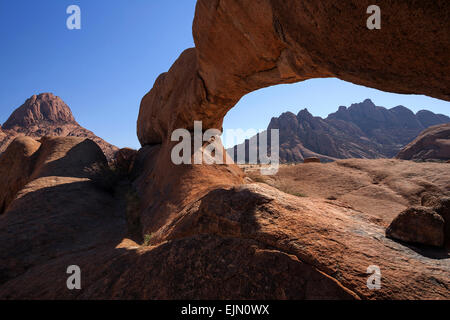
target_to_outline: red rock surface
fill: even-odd
[[[445,237],[444,229],[445,221],[442,216],[441,216],[431,209],[423,207],[412,207],[414,208],[409,208],[396,217],[386,231],[386,235],[391,238],[406,242],[441,247],[444,245]]]
[[[431,127],[423,132],[412,142],[405,147],[397,156],[397,158],[407,160],[450,160],[450,123],[443,125],[439,125]]]
[[[241,0],[199,0],[197,6],[193,29],[196,48],[185,51],[167,74],[163,74],[157,81],[152,91],[143,99],[138,124],[138,136],[143,145],[162,142],[173,129],[182,127],[193,128],[193,119],[204,121],[204,127],[221,129],[224,114],[233,107],[242,96],[252,91],[275,84],[296,82],[312,78],[325,77],[334,77],[386,91],[402,93],[421,93],[449,101],[447,86],[450,66],[440,63],[447,60],[449,41],[448,3],[444,0],[434,1],[430,3],[402,1],[387,1],[382,10],[385,18],[381,30],[371,31],[366,28],[366,12],[371,1],[304,1],[262,0],[244,4]],[[418,23],[411,24],[411,17],[415,17]]]
[[[8,130],[26,128],[42,122],[76,124],[76,122],[69,107],[60,99],[49,93],[45,93],[38,96],[34,95],[29,99],[20,107],[14,111],[6,122],[4,123],[3,128]]]
[[[247,179],[237,166],[174,165],[169,157],[173,146],[169,139],[174,128],[192,128],[194,120],[202,120],[205,128],[220,128],[225,114],[244,94],[269,85],[294,82],[316,77],[335,77],[384,90],[408,93],[423,93],[448,100],[448,64],[443,64],[448,54],[448,2],[439,0],[431,2],[387,1],[382,13],[386,18],[381,31],[370,32],[365,27],[367,1],[259,0],[199,0],[193,29],[197,49],[186,50],[169,71],[158,78],[153,89],[143,98],[138,123],[138,135],[143,147],[137,155],[133,168],[134,184],[141,199],[138,210],[142,231],[151,246],[144,246],[127,239],[126,206],[122,200],[96,187],[84,170],[85,165],[65,171],[64,166],[85,159],[97,159],[98,149],[52,147],[42,161],[44,170],[23,188],[0,219],[0,260],[0,298],[96,299],[100,298],[157,299],[245,299],[449,299],[450,263],[447,252],[430,252],[404,246],[385,237],[385,229],[369,215],[327,200],[289,195],[264,184],[242,184]],[[66,267],[78,264],[83,271],[83,290],[70,292],[66,287]],[[367,288],[367,267],[378,265],[383,274],[382,288],[376,292]],[[380,174],[376,181],[390,178]],[[72,153],[73,148],[85,151]],[[427,184],[419,179],[416,185]]]
[[[32,173],[36,158],[35,153],[40,147],[40,143],[33,139],[28,137],[18,137],[11,143],[5,152],[0,158],[0,177],[2,178],[2,182],[0,186],[0,214],[2,214],[13,200],[18,191],[20,191],[28,182]]]
[[[80,126],[75,120],[69,107],[58,97],[50,93],[44,93],[39,95],[34,95],[30,98],[21,106],[13,112],[7,121],[3,124],[3,135],[0,130],[0,154],[5,151],[9,144],[18,136],[27,136],[35,138],[39,138],[45,136],[70,136],[88,138],[96,142],[102,149],[108,158],[112,159],[118,148],[108,143],[91,132]]]
[[[138,121],[138,136],[144,148],[152,148],[152,155],[147,155],[146,166],[137,188],[144,197],[142,222],[144,232],[155,234],[152,241],[155,245],[173,237],[182,238],[198,233],[217,234],[227,237],[239,237],[252,234],[251,228],[240,232],[242,223],[239,212],[247,213],[245,197],[227,198],[221,202],[221,189],[227,190],[225,178],[231,176],[223,171],[213,174],[215,167],[176,168],[182,173],[169,178],[159,172],[170,172],[173,168],[168,161],[171,145],[168,141],[173,130],[180,128],[193,129],[194,120],[203,122],[203,128],[221,128],[224,115],[247,93],[271,85],[296,82],[316,77],[333,77],[391,92],[408,93],[421,93],[448,100],[448,67],[440,63],[446,60],[448,42],[448,4],[444,1],[425,3],[402,1],[390,1],[382,8],[384,19],[382,30],[371,32],[365,26],[368,1],[264,1],[245,2],[236,0],[214,1],[200,0],[197,4],[193,30],[196,48],[185,50],[167,73],[161,75],[150,92],[143,98]],[[417,255],[386,239],[383,228],[378,228],[372,217],[367,224],[353,220],[355,215],[349,212],[349,218],[343,218],[345,209],[338,209],[340,214],[319,203],[310,202],[302,207],[298,199],[288,207],[286,217],[291,233],[282,227],[282,220],[278,216],[287,200],[282,201],[261,215],[268,218],[268,222],[256,217],[255,237],[283,251],[294,252],[301,261],[311,262],[329,275],[337,275],[345,287],[355,291],[362,297],[418,298],[420,294],[424,297],[448,297],[448,285],[432,289],[430,269],[424,266],[439,265],[441,275],[448,275],[448,259],[443,263]],[[384,292],[367,293],[361,287],[361,270],[371,260],[386,268],[391,286]],[[306,241],[290,249],[278,243],[278,237],[289,242]],[[331,264],[344,265],[344,272],[328,269],[322,259]],[[263,226],[273,226],[273,238]],[[304,210],[314,211],[309,221]],[[411,24],[410,19],[414,15],[418,20],[418,24]],[[294,212],[298,212],[300,219],[296,221]],[[221,219],[227,212],[233,216]],[[410,276],[407,287],[402,284]],[[343,225],[335,219],[346,220]],[[346,227],[356,231],[354,236]],[[400,263],[401,258],[409,263]],[[265,204],[254,204],[258,208]]]

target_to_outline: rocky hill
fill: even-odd
[[[412,142],[405,147],[397,156],[397,158],[405,160],[450,160],[450,123],[442,125],[432,126],[423,132]]]
[[[309,157],[318,157],[324,160],[359,158],[373,159],[380,158],[392,158],[407,144],[417,137],[421,132],[430,126],[450,122],[450,117],[424,110],[420,111],[416,114],[407,108],[402,106],[389,109],[375,105],[372,100],[368,99],[361,103],[354,104],[349,107],[341,106],[337,112],[331,114],[326,118],[315,117],[306,109],[302,110],[296,115],[290,112],[285,113],[277,118],[272,118],[267,130],[280,129],[280,161],[285,162],[298,162]],[[248,152],[249,141],[245,141],[246,147]]]
[[[115,153],[118,149],[97,136],[92,132],[84,128],[77,123],[70,108],[66,105],[62,99],[50,93],[42,93],[44,94],[34,95],[12,113],[8,120],[0,128],[0,154],[4,152],[12,141],[19,136],[26,136],[34,138],[40,138],[46,136],[73,137],[88,138],[94,141],[98,144],[109,159],[113,157]]]

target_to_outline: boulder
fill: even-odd
[[[434,209],[439,215],[441,215],[445,222],[445,240],[446,246],[450,246],[450,197],[442,197],[435,206]]]
[[[101,165],[105,166],[107,162],[105,157],[99,146],[92,141],[84,138],[68,137],[44,137],[37,141],[29,137],[22,136],[15,139],[0,158],[0,176],[2,180],[0,187],[0,214],[6,212],[9,206],[19,192],[31,181],[42,177],[51,176],[60,176],[86,178],[92,176],[92,170]]]
[[[445,237],[444,230],[445,222],[443,218],[432,209],[424,207],[411,207],[399,214],[386,230],[386,236],[390,238],[410,243],[427,245],[439,247],[443,247]]]

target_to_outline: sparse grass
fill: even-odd
[[[143,245],[145,246],[149,246],[150,244],[150,242],[153,236],[153,233],[149,234],[146,234],[144,237],[144,241]]]
[[[303,197],[305,198],[309,196],[303,193],[295,192],[291,192],[293,193],[288,192],[289,194],[299,197]]]
[[[290,186],[286,185],[272,185],[281,191],[288,194],[298,197],[304,198],[308,197],[308,195],[302,192],[297,191],[292,189]]]

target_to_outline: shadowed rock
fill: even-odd
[[[11,143],[5,153],[0,158],[0,175],[1,179],[0,190],[0,215],[5,211],[13,200],[18,191],[20,191],[28,182],[33,171],[36,159],[35,153],[40,148],[41,144],[37,141],[28,137],[18,137]]]
[[[423,207],[413,207],[415,208],[410,208],[401,213],[391,224],[385,232],[388,237],[410,243],[421,244],[439,247],[443,247],[445,238],[444,229],[445,221],[441,216],[431,209]]]

